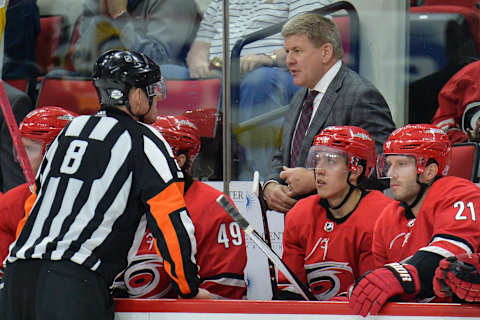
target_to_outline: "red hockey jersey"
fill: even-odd
[[[456,177],[443,177],[432,184],[416,217],[407,215],[404,208],[396,201],[390,204],[384,209],[376,223],[374,232],[373,249],[376,267],[392,262],[402,262],[420,250],[435,253],[445,257],[465,253],[478,252],[480,244],[480,226],[476,216],[480,211],[480,188],[468,180]]]
[[[451,77],[441,90],[438,96],[438,108],[432,120],[432,123],[445,131],[449,137],[452,143],[467,142],[469,137],[462,131],[462,117],[467,106],[477,104],[480,100],[480,93],[478,79],[480,75],[480,61],[476,61],[471,63],[464,67]]]
[[[245,235],[236,222],[217,204],[216,199],[220,196],[221,192],[206,184],[195,180],[184,196],[187,209],[194,225],[197,248],[196,260],[199,267],[199,274],[201,282],[200,287],[206,289],[216,298],[242,299],[246,294],[246,283],[244,277],[244,271],[247,261]],[[147,230],[136,255],[130,259],[129,265],[123,274],[115,280],[115,287],[127,290],[129,297],[144,298],[174,297],[175,295],[171,290],[169,279],[167,274],[163,268],[163,259],[157,255],[152,237]]]
[[[17,186],[1,196],[0,207],[0,263],[0,276],[3,272],[3,262],[8,254],[10,244],[14,242],[16,238],[16,232],[18,223],[25,216],[24,206],[26,199],[32,194],[27,183]]]
[[[283,238],[283,260],[292,271],[311,291],[320,300],[327,300],[347,290],[350,285],[360,276],[373,268],[374,264],[371,250],[373,229],[375,221],[382,209],[393,200],[385,196],[380,191],[372,191],[364,195],[354,211],[350,214],[341,219],[336,219],[319,203],[320,199],[318,195],[314,195],[299,201],[288,213],[286,217]],[[290,284],[284,275],[279,273],[279,289],[296,293],[296,289]]]

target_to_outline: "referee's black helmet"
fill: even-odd
[[[132,87],[147,89],[151,86],[163,80],[159,66],[151,59],[147,56],[141,53],[135,51],[119,50],[109,50],[98,57],[93,69],[92,77],[93,83],[99,97],[100,103],[102,107],[124,105],[128,103],[128,93]]]

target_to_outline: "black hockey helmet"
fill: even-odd
[[[106,52],[99,56],[94,66],[92,75],[93,83],[96,89],[102,106],[109,106],[128,105],[128,93],[132,87],[143,88],[150,99],[150,105],[154,94],[153,89],[148,90],[157,83],[161,83],[159,86],[163,92],[163,99],[166,95],[166,87],[161,74],[159,66],[153,60],[141,53],[133,51],[121,50],[114,49]]]

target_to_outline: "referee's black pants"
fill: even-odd
[[[108,287],[103,278],[96,273],[84,267],[69,261],[50,261],[33,259],[35,260],[18,260],[11,264],[8,264],[3,277],[4,285],[0,296],[0,319],[11,320],[64,320],[68,319],[75,320],[114,320],[114,309],[113,300],[108,291]]]

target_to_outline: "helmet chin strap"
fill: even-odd
[[[411,211],[418,203],[420,201],[426,190],[430,185],[428,184],[423,183],[419,181],[419,174],[417,174],[416,182],[420,185],[420,191],[418,192],[416,197],[412,203],[410,204],[403,202],[407,208]]]
[[[349,190],[347,194],[344,198],[340,204],[334,207],[330,206],[330,205],[327,199],[325,202],[326,204],[330,209],[336,210],[342,207],[347,201],[350,197],[353,191],[358,187],[351,184],[351,183],[349,180],[351,173],[349,170],[347,177],[347,183],[349,186]]]
[[[143,88],[144,91],[148,98],[149,103],[149,107],[147,111],[144,113],[140,115],[138,115],[134,114],[131,108],[131,106],[129,102],[129,99],[126,100],[125,105],[130,114],[138,118],[139,121],[143,123],[145,115],[147,115],[150,111],[153,105],[153,97],[149,96],[148,95],[145,88]]]

